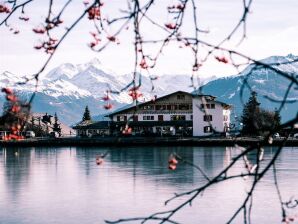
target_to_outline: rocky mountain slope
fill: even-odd
[[[279,108],[280,104],[284,97],[291,82],[286,78],[285,78],[273,71],[266,68],[254,68],[255,65],[250,65],[243,71],[237,75],[214,80],[204,85],[203,90],[204,93],[218,96],[218,99],[225,102],[233,105],[233,116],[241,116],[243,105],[248,99],[250,92],[249,88],[258,93],[258,99],[264,109],[274,110],[275,108]],[[285,57],[279,56],[273,56],[262,60],[263,63],[270,64],[275,64],[274,67],[279,70],[291,75],[297,79],[298,75],[298,56],[289,55]],[[293,84],[287,97],[288,104],[287,102],[281,111],[282,120],[286,121],[296,116],[298,109],[298,90],[297,85]],[[247,80],[248,85],[244,84]],[[243,92],[241,98],[241,90]]]
[[[85,64],[74,65],[69,63],[64,64],[52,70],[40,79],[36,96],[33,102],[33,112],[47,112],[51,114],[57,113],[59,118],[67,124],[73,124],[79,121],[82,117],[85,106],[88,105],[92,115],[96,117],[101,117],[99,115],[107,112],[104,108],[104,102],[102,98],[107,90],[119,91],[124,88],[127,84],[131,82],[132,78],[131,74],[120,75],[116,74],[103,66],[96,58]],[[139,100],[142,101],[150,100],[154,95],[161,96],[177,90],[192,91],[190,87],[190,75],[162,75],[152,84],[151,77],[147,76],[141,76],[141,81],[142,85],[140,89],[143,95]],[[0,77],[0,87],[11,87],[15,90],[24,98],[29,98],[34,90],[34,83],[30,82],[25,85],[16,85],[16,83],[24,81],[21,77],[17,77],[9,72],[4,72]],[[125,90],[119,94],[112,94],[111,97],[114,110],[120,106],[133,102],[131,98]],[[3,94],[0,98],[0,107],[3,103],[4,99]],[[203,83],[208,80],[202,80]],[[152,91],[153,86],[154,90]]]

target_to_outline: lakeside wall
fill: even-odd
[[[180,137],[110,137],[88,138],[77,138],[53,138],[33,139],[29,139],[14,141],[0,141],[0,147],[25,147],[48,146],[123,146],[150,146],[148,145],[157,146],[234,146],[235,144],[240,145],[259,145],[257,144],[272,146],[277,146],[281,145],[290,146],[298,146],[298,139],[294,139],[292,138],[285,141],[282,138],[273,140],[272,144],[266,143],[261,139],[255,138],[209,138],[187,137],[184,138]]]

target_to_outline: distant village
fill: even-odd
[[[257,94],[253,92],[250,98],[251,102],[247,102],[246,106],[248,111],[250,106],[255,106],[256,112],[245,114],[240,118],[231,120],[233,106],[221,101],[218,101],[215,96],[202,94],[196,91],[191,93],[181,91],[177,91],[172,93],[150,101],[144,102],[139,102],[125,106],[105,115],[106,120],[94,122],[92,120],[87,106],[82,121],[72,127],[76,131],[76,135],[81,137],[112,136],[161,136],[208,137],[236,137],[243,134],[247,136],[254,136],[268,134],[269,131],[274,129],[280,125],[281,119],[278,110],[270,111],[260,108],[257,99]],[[286,129],[280,130],[280,133],[273,133],[273,137],[281,137],[289,134],[298,139],[298,125],[296,124],[293,130]],[[253,116],[256,116],[255,121],[249,121]],[[251,123],[256,123],[258,127],[252,127]],[[243,121],[248,119],[244,125]]]
[[[156,136],[161,137],[179,136],[186,137],[205,137],[212,136],[221,137],[240,136],[241,130],[244,134],[243,124],[238,120],[231,120],[231,115],[233,106],[221,101],[218,101],[215,96],[202,94],[199,92],[190,93],[182,91],[177,91],[170,94],[145,102],[136,102],[117,109],[105,115],[105,119],[98,121],[92,121],[88,106],[86,106],[82,120],[70,128],[59,121],[56,112],[54,116],[49,114],[32,114],[25,125],[21,136],[25,138],[44,137],[80,137],[135,136],[152,137]],[[268,129],[272,128],[276,122],[280,125],[280,115],[276,113],[264,110],[258,117],[263,117],[261,122],[267,121],[272,127],[264,127]],[[16,139],[5,127],[0,125],[0,136],[2,140],[11,140]],[[293,136],[298,138],[298,127],[295,126]],[[281,133],[285,134],[290,130],[282,130]],[[275,133],[275,137],[280,137],[279,133]],[[259,106],[256,96],[256,105]],[[253,127],[248,127],[248,129],[253,129]]]

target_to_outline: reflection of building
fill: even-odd
[[[212,134],[215,132],[226,132],[229,130],[230,122],[230,106],[214,99],[215,97],[208,95],[197,95],[181,91],[175,92],[148,102],[140,103],[136,105],[129,105],[119,109],[105,116],[109,117],[110,121],[103,121],[85,124],[81,123],[74,127],[77,131],[77,135],[84,135],[88,136],[95,135],[107,135],[111,134],[115,135],[128,134],[146,136],[168,136],[172,135],[185,136],[204,136]]]

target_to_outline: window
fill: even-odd
[[[190,120],[193,120],[193,115],[190,115]]]
[[[201,104],[201,109],[206,109],[204,108],[211,109],[215,109],[215,104]]]
[[[156,107],[156,110],[166,110],[166,105],[156,105],[155,109]]]
[[[127,116],[123,116],[122,114],[122,116],[120,115],[118,116],[117,117],[117,121],[127,121]]]
[[[207,122],[212,121],[212,115],[204,115],[204,121],[209,121]]]
[[[212,131],[212,127],[210,126],[205,126],[204,129],[204,133],[211,133]]]
[[[167,110],[171,110],[171,105],[167,105]]]
[[[171,120],[173,121],[182,120],[186,120],[186,116],[184,115],[171,115]]]
[[[143,106],[144,111],[145,110],[149,110],[153,109],[153,106],[151,105],[147,105]]]
[[[185,95],[177,95],[177,100],[185,100]]]
[[[133,116],[133,121],[138,121],[138,116],[136,115]]]
[[[154,120],[154,116],[143,116],[143,120]]]
[[[158,115],[158,121],[163,121],[163,115]]]
[[[189,110],[189,105],[187,104],[180,104],[178,108],[180,109],[178,110]]]

